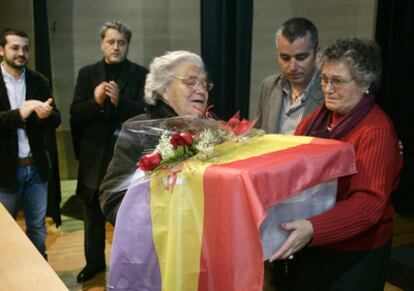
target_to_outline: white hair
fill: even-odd
[[[176,70],[179,65],[183,62],[190,62],[204,70],[204,64],[200,56],[194,53],[188,51],[181,50],[177,51],[170,51],[159,57],[154,58],[150,65],[150,71],[146,77],[145,91],[145,95],[144,99],[147,104],[155,104],[157,99],[169,84],[173,78]]]

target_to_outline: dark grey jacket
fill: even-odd
[[[147,124],[153,124],[153,119],[167,118],[177,116],[174,110],[162,101],[158,101],[156,105],[147,107],[147,113],[135,117],[130,119],[124,123],[115,146],[114,155],[112,160],[109,165],[107,172],[101,184],[99,199],[100,205],[106,219],[114,225],[119,207],[124,197],[129,184],[137,168],[137,163],[144,150],[154,149],[159,140],[159,136],[150,135],[145,131],[138,131],[137,128],[142,128]]]
[[[280,115],[282,104],[283,89],[282,88],[283,75],[274,74],[264,79],[261,85],[257,111],[257,116],[260,116],[256,127],[262,128],[267,133],[277,133],[277,129],[279,126]],[[321,87],[318,81],[315,81],[310,88],[307,101],[305,105],[303,117],[307,116],[315,109],[322,104],[324,99]]]

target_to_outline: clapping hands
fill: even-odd
[[[54,99],[50,98],[44,102],[42,102],[38,100],[26,100],[19,109],[20,114],[22,118],[23,119],[27,119],[33,112],[33,110],[40,119],[44,119],[50,116],[53,112],[53,108],[52,106],[53,100]]]
[[[119,95],[119,88],[116,82],[114,81],[110,81],[108,82],[103,82],[101,83],[95,88],[94,93],[95,102],[101,106],[103,106],[105,99],[108,98],[113,105],[116,106],[118,105]]]

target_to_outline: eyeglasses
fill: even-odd
[[[201,80],[195,77],[183,78],[177,77],[173,77],[176,79],[180,80],[188,87],[192,89],[195,89],[201,86],[208,91],[209,91],[214,87],[214,83],[212,81],[205,79]]]
[[[322,87],[326,87],[330,82],[334,89],[340,89],[342,88],[349,83],[354,80],[353,78],[349,80],[345,80],[339,77],[334,77],[330,78],[324,74],[321,74],[319,78],[320,83]]]

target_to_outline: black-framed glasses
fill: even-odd
[[[180,80],[188,87],[192,89],[195,89],[201,86],[208,91],[209,91],[214,87],[214,83],[212,81],[205,79],[203,79],[201,80],[195,77],[184,78],[178,77],[173,77],[176,79]]]
[[[330,78],[326,75],[325,74],[321,74],[319,78],[319,81],[322,87],[326,87],[330,82],[334,89],[340,89],[342,88],[349,83],[354,80],[353,78],[349,80],[345,80],[339,77],[334,77]]]

